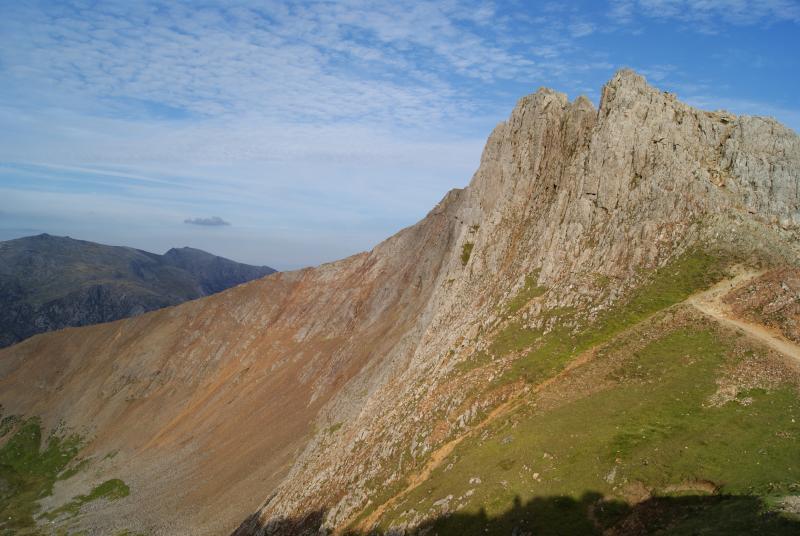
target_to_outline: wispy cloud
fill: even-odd
[[[675,20],[697,30],[709,33],[716,33],[726,24],[745,26],[764,24],[768,25],[778,22],[800,22],[800,4],[793,0],[611,0],[610,17],[616,22],[622,24],[630,24],[638,17],[666,20]]]
[[[39,5],[16,4],[1,27],[9,45],[2,56],[5,71],[20,84],[49,80],[61,90],[102,99],[107,114],[174,118],[187,114],[202,117],[239,116],[243,114],[274,119],[326,121],[366,117],[395,124],[416,124],[467,112],[452,84],[437,73],[454,73],[465,78],[486,81],[517,76],[531,70],[532,61],[495,44],[492,33],[478,32],[493,15],[489,7],[430,2],[414,3],[412,7],[394,2],[290,2],[242,3],[235,7],[198,6],[194,3],[114,2],[83,8],[79,4]]]
[[[246,260],[281,266],[319,262],[364,249],[424,214],[448,189],[465,184],[476,167],[486,135],[522,95],[544,85],[597,98],[599,86],[622,64],[642,67],[651,81],[671,87],[692,82],[696,87],[682,94],[700,95],[715,107],[714,93],[684,62],[661,55],[656,62],[630,36],[662,21],[679,21],[684,29],[706,31],[701,23],[752,27],[797,20],[796,3],[782,0],[733,1],[626,0],[531,3],[515,1],[279,0],[220,2],[34,0],[5,3],[0,20],[0,183],[3,208],[15,227],[40,227],[51,221],[51,233],[89,221],[80,231],[134,233],[203,240],[217,234],[174,218],[176,214],[235,214],[236,232],[251,237],[246,255],[258,249],[264,257]],[[299,256],[283,264],[270,255],[266,243]],[[774,104],[784,121],[796,117],[791,102]],[[293,242],[312,244],[306,257],[286,245]],[[234,258],[244,258],[226,249],[230,242],[218,242],[218,250]],[[752,95],[724,95],[730,99],[757,101]],[[214,250],[206,241],[197,247]]]
[[[446,2],[345,1],[245,2],[221,6],[183,2],[149,2],[108,2],[86,7],[77,2],[17,4],[5,7],[0,54],[4,73],[17,87],[34,88],[39,97],[62,103],[65,95],[75,95],[75,106],[83,100],[90,113],[119,117],[164,119],[252,117],[296,122],[368,120],[373,123],[427,127],[474,114],[480,105],[471,89],[481,86],[484,98],[490,97],[493,85],[504,80],[528,79],[569,67],[568,52],[574,48],[570,40],[592,34],[594,24],[572,15],[564,21],[557,13],[517,20],[516,13],[500,12],[493,4],[478,1]],[[559,51],[560,64],[540,63],[527,52],[531,34],[537,47],[551,47]],[[48,95],[47,88],[59,88]]]
[[[570,32],[573,37],[583,37],[591,34],[595,31],[594,25],[588,22],[583,21],[581,22],[577,22],[571,23],[568,27]]]
[[[230,226],[230,223],[217,216],[210,217],[200,217],[185,219],[183,223],[188,224],[202,226],[209,226],[213,227],[220,226]]]

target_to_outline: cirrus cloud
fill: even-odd
[[[578,0],[569,3],[474,0],[277,0],[138,0],[32,0],[4,3],[0,20],[0,205],[4,210],[0,226],[33,228],[151,249],[188,244],[248,262],[289,268],[332,260],[367,248],[424,215],[448,189],[465,185],[477,165],[484,139],[522,96],[543,85],[597,99],[600,86],[621,66],[637,66],[654,83],[714,108],[729,104],[734,112],[769,110],[798,129],[796,37],[797,2],[793,0]],[[236,244],[230,233],[208,232],[215,223],[184,223],[175,214],[236,214]],[[744,27],[752,39],[742,40],[731,34]],[[682,43],[692,53],[672,55]],[[683,34],[674,40],[673,25]],[[664,38],[677,42],[665,48]]]

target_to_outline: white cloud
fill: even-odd
[[[592,34],[594,31],[594,25],[590,23],[586,22],[577,22],[569,25],[570,34],[574,37],[583,37]]]
[[[49,213],[74,226],[93,211],[93,229],[105,218],[134,235],[136,220],[171,227],[172,236],[209,240],[226,232],[271,233],[277,245],[291,242],[292,233],[308,243],[329,232],[323,251],[341,256],[366,247],[425,213],[448,188],[465,185],[476,166],[485,136],[521,95],[545,84],[575,93],[580,89],[595,92],[616,66],[607,52],[583,45],[609,29],[603,15],[565,3],[533,4],[451,0],[410,2],[379,0],[317,1],[237,0],[218,5],[211,3],[110,0],[102,3],[41,1],[7,3],[0,18],[0,162],[19,164],[0,173],[6,192],[17,191],[15,215],[32,227]],[[792,19],[792,3],[761,0],[747,14],[734,3],[615,0],[610,15],[627,24],[657,17],[712,19],[715,15],[736,24]],[[236,223],[235,229],[201,229],[180,223],[186,215],[219,214]],[[654,82],[677,78],[671,65],[655,65],[646,70]],[[336,232],[355,238],[335,242],[328,237]],[[335,259],[310,255],[303,263]]]
[[[620,24],[631,24],[637,15],[654,19],[679,21],[691,28],[707,33],[716,33],[723,24],[746,26],[760,24],[771,24],[777,22],[800,22],[800,4],[793,0],[611,0],[610,18]]]
[[[636,69],[638,72],[646,77],[650,83],[658,83],[666,79],[669,75],[677,72],[678,70],[677,66],[669,64],[656,64]]]
[[[407,5],[388,1],[368,3],[357,2],[261,3],[228,9],[179,3],[156,4],[151,2],[101,4],[88,9],[62,7],[48,10],[15,6],[1,27],[5,40],[1,59],[7,76],[19,84],[39,85],[46,79],[60,91],[102,98],[111,112],[184,112],[214,117],[246,113],[266,117],[327,121],[366,116],[373,121],[417,125],[464,113],[468,107],[441,72],[486,81],[518,75],[532,65],[530,61],[493,43],[492,34],[475,31],[460,21],[487,22],[494,11],[488,7],[429,2]]]

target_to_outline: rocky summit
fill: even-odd
[[[168,534],[655,534],[796,534],[800,527],[800,345],[800,137],[771,119],[698,110],[655,88],[632,71],[621,71],[603,88],[598,110],[589,100],[542,89],[520,100],[508,120],[494,128],[469,187],[450,192],[424,219],[364,253],[311,269],[275,274],[211,296],[117,322],[39,335],[0,352],[2,423],[0,530]]]

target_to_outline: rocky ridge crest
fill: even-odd
[[[453,382],[451,374],[457,363],[487,346],[486,336],[503,321],[497,310],[524,286],[526,276],[536,274],[536,285],[548,291],[528,306],[525,316],[531,325],[542,324],[545,311],[569,307],[588,312],[589,318],[610,306],[649,272],[697,244],[723,243],[743,251],[766,251],[792,265],[800,260],[800,137],[771,119],[697,110],[654,88],[633,71],[622,70],[603,89],[599,110],[583,96],[570,103],[565,95],[545,88],[520,100],[508,120],[498,125],[488,140],[478,169],[467,188],[450,192],[424,221],[379,245],[371,255],[380,258],[402,256],[408,237],[424,232],[435,221],[446,220],[447,233],[436,243],[435,283],[422,312],[401,343],[373,359],[321,413],[323,423],[343,423],[334,434],[318,433],[308,444],[286,478],[253,518],[241,526],[239,534],[269,532],[287,518],[303,519],[304,513],[324,508],[323,527],[342,528],[383,489],[397,483],[410,468],[418,467],[434,447],[503,400],[503,392],[479,395],[482,386]]]

